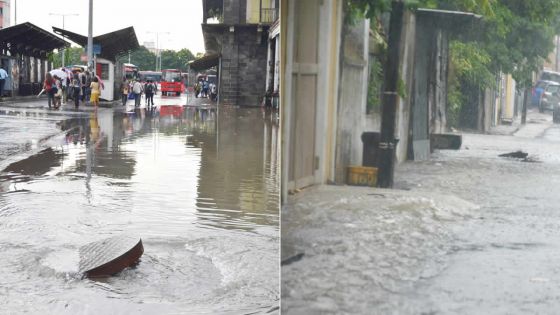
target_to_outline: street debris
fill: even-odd
[[[281,261],[281,266],[283,266],[291,264],[298,261],[302,259],[304,255],[304,253],[299,253],[297,254],[292,256],[286,259]]]
[[[508,153],[500,154],[499,157],[515,158],[519,159],[523,159],[527,158],[528,154],[528,153],[527,153],[520,150],[517,151]]]

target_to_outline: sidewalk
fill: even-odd
[[[490,127],[488,134],[495,135],[509,135],[518,137],[531,138],[537,137],[543,133],[548,128],[552,125],[552,116],[549,112],[539,113],[538,108],[530,108],[527,112],[527,117],[525,126],[521,124],[521,117],[519,116],[515,118],[511,125],[502,124]]]
[[[0,106],[6,107],[27,108],[44,108],[48,107],[48,101],[46,95],[42,95],[38,98],[35,94],[30,96],[4,97],[0,102]],[[120,100],[113,101],[100,101],[99,104],[100,107],[111,108],[116,103],[120,102]],[[73,104],[73,100],[69,100],[65,105]],[[80,107],[84,107],[81,101],[80,103]],[[93,107],[91,106],[86,106],[86,108]]]
[[[377,314],[392,314],[395,310],[395,304],[406,304],[407,295],[414,292],[417,281],[437,275],[445,266],[443,262],[451,244],[453,225],[461,223],[473,215],[478,207],[457,197],[408,191],[346,186],[329,186],[323,185],[306,189],[291,198],[282,209],[282,310],[288,314],[332,314],[345,313],[366,314],[375,309]]]

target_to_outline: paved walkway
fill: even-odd
[[[528,138],[538,137],[539,135],[543,134],[545,130],[552,126],[552,116],[550,112],[540,113],[537,108],[529,108],[527,114],[526,124],[522,125],[520,116],[516,117],[510,125],[502,124],[496,126],[492,126],[488,132],[488,134],[497,135],[514,135],[519,137]]]

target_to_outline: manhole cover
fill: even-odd
[[[104,277],[112,275],[121,271],[137,262],[143,253],[143,246],[140,238],[126,235],[120,235],[84,245],[79,250],[79,255],[80,259],[79,266],[79,270],[87,277]]]

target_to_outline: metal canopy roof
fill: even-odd
[[[188,65],[189,63],[190,68],[196,71],[205,70],[218,65],[219,63],[220,54],[211,54],[189,62]]]
[[[109,33],[93,37],[93,45],[97,44],[101,46],[101,53],[97,56],[113,61],[115,61],[118,56],[129,52],[129,51],[137,49],[140,45],[139,45],[133,26]],[[81,35],[70,31],[55,27],[52,28],[54,32],[84,47],[87,47],[87,36]]]
[[[48,52],[68,46],[71,44],[47,31],[36,26],[28,22],[0,29],[0,50],[8,51],[13,55],[17,53],[38,58],[46,58]]]
[[[420,8],[416,11],[416,15],[420,18],[423,18],[431,22],[434,26],[444,28],[449,28],[455,31],[464,31],[464,27],[471,27],[482,20],[482,16],[469,12],[442,10]]]

